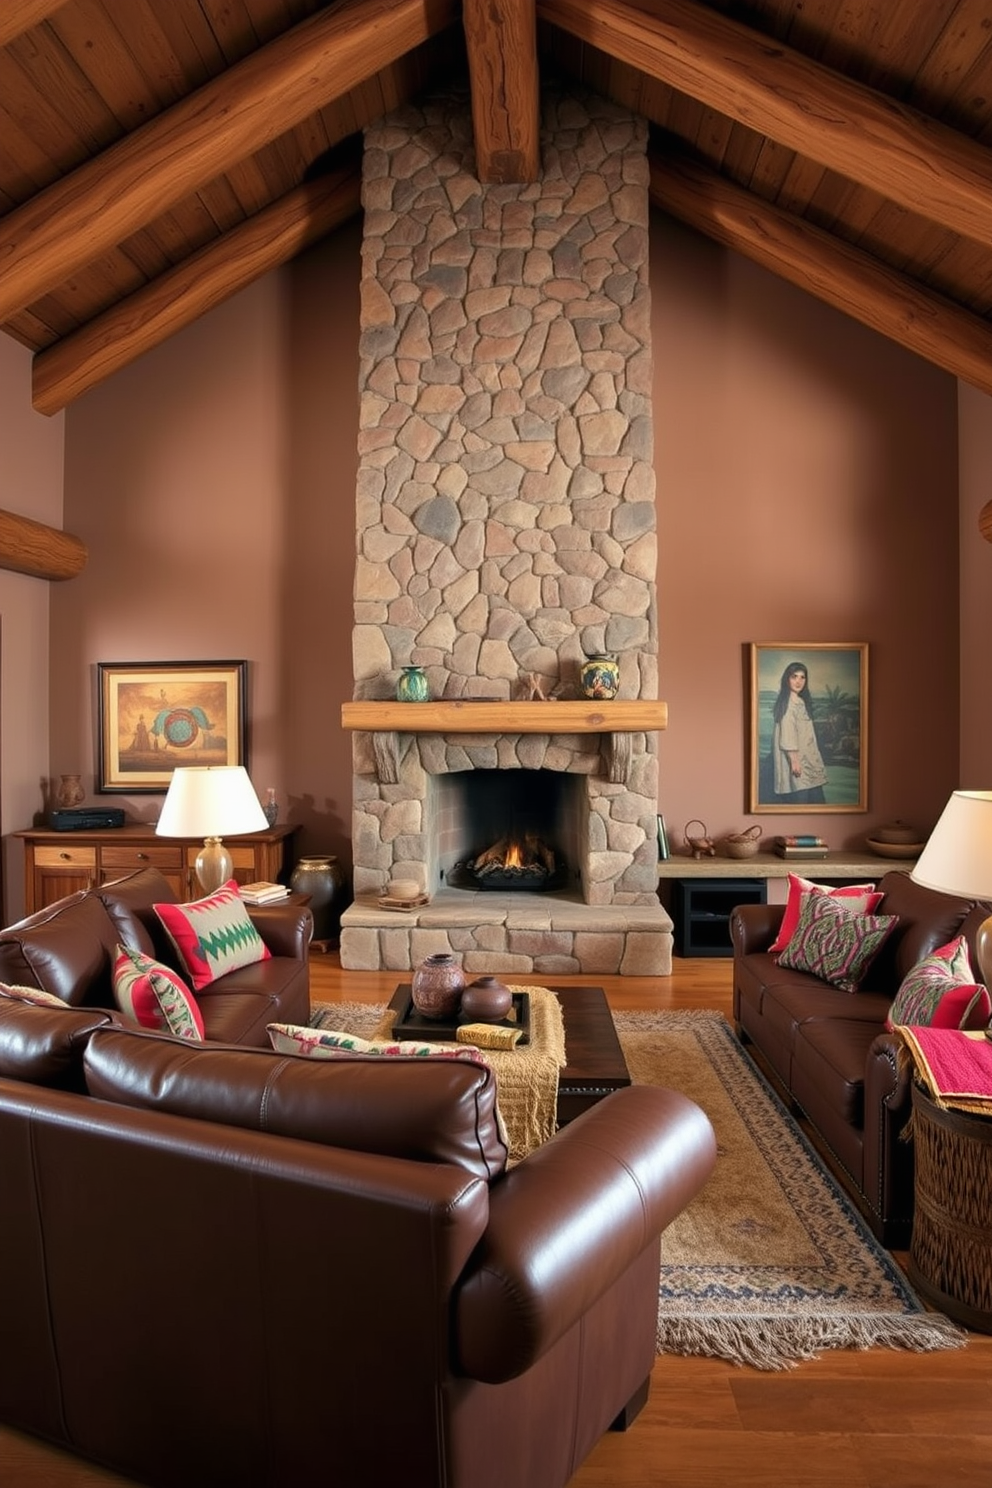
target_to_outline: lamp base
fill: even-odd
[[[975,941],[980,975],[986,987],[992,992],[992,934],[992,914],[982,922],[977,932]]]
[[[231,855],[219,837],[207,836],[195,862],[196,875],[203,890],[207,894],[215,892],[233,875],[233,861]]]

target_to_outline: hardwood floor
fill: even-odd
[[[605,1435],[572,1481],[569,1488],[764,1488],[951,1488],[987,1488],[992,1476],[992,1337],[975,1333],[965,1349],[927,1354],[881,1349],[860,1352],[828,1351],[818,1360],[781,1373],[767,1373],[706,1359],[660,1358],[654,1367],[649,1403],[628,1433]],[[545,981],[604,985],[614,1008],[714,1007],[730,1014],[730,960],[676,958],[671,978],[547,977]],[[127,1488],[130,1482],[0,1426],[0,1482],[7,1488]],[[334,953],[312,957],[312,996],[315,1001],[353,1000],[386,1001],[400,978],[396,973],[343,973]]]

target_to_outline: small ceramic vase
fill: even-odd
[[[62,774],[55,792],[55,800],[58,807],[62,809],[68,809],[79,805],[85,799],[85,792],[79,774]]]
[[[263,811],[269,827],[273,827],[276,823],[278,819],[278,807],[275,788],[269,787],[266,792],[266,799],[263,807]]]
[[[396,695],[398,700],[409,702],[419,702],[428,701],[430,697],[429,682],[421,666],[406,666],[401,669],[401,673],[397,683]]]
[[[414,971],[412,981],[412,1001],[414,1009],[425,1018],[439,1020],[454,1019],[458,1014],[465,985],[465,976],[460,964],[451,953],[436,953],[427,957]]]
[[[581,689],[585,697],[598,700],[615,698],[620,686],[619,663],[615,656],[607,654],[598,654],[586,658],[581,667],[579,675]]]
[[[467,1022],[497,1022],[506,1017],[512,1007],[513,1000],[510,988],[491,975],[477,978],[465,988],[461,1000],[461,1015]]]

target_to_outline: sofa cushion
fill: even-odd
[[[176,973],[153,958],[124,946],[118,946],[114,970],[114,988],[117,1005],[124,1015],[143,1027],[170,1033],[175,1037],[201,1041],[204,1037],[204,1022],[195,998]]]
[[[340,1059],[324,1062],[283,1056],[269,1050],[186,1043],[142,1030],[109,1029],[105,1038],[88,1050],[84,1068],[89,1091],[101,1099],[360,1151],[420,1161],[454,1164],[487,1181],[505,1170],[507,1152],[496,1119],[496,1080],[490,1068],[474,1061],[406,1059]]]
[[[843,908],[856,913],[873,913],[879,906],[884,896],[873,883],[834,886],[818,884],[791,872],[788,876],[788,892],[786,905],[779,931],[768,951],[773,954],[781,951],[788,944],[798,925],[803,898],[807,893],[820,893],[825,894],[841,902]]]
[[[779,956],[779,965],[812,974],[845,991],[857,990],[871,962],[896,924],[895,916],[888,915],[860,915],[843,910],[830,896],[810,894],[803,896],[798,925],[789,943]]]
[[[101,901],[87,890],[78,892],[0,932],[0,979],[11,984],[39,986],[74,1006],[89,1004],[113,1007],[112,968],[117,940],[113,925]]]
[[[272,1048],[277,1052],[318,1059],[332,1059],[346,1057],[403,1057],[457,1059],[485,1062],[476,1047],[466,1044],[404,1040],[367,1040],[349,1033],[282,1023],[272,1023],[267,1027]]]
[[[101,900],[116,931],[116,940],[175,968],[176,953],[172,942],[155,912],[154,904],[174,902],[177,898],[167,878],[155,867],[145,867],[97,888],[93,892]]]
[[[980,1029],[988,1026],[992,1010],[988,989],[974,980],[967,941],[961,934],[927,956],[906,975],[894,1000],[887,1021],[887,1027],[910,1025],[960,1029]]]
[[[271,954],[253,923],[239,894],[236,880],[232,878],[215,892],[188,903],[155,903],[155,912],[172,940],[184,970],[190,979],[194,990],[198,990],[235,969],[271,958]]]
[[[80,1091],[85,1089],[82,1068],[83,1050],[93,1030],[114,1024],[115,1014],[104,1009],[43,1006],[12,993],[0,993],[0,1076],[42,1086]]]
[[[905,871],[896,870],[885,873],[878,886],[885,893],[884,912],[898,917],[898,924],[883,946],[869,972],[867,984],[876,989],[888,991],[891,1001],[908,972],[926,956],[961,932],[970,908],[970,901],[919,885]]]

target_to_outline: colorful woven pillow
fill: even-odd
[[[291,1024],[273,1023],[266,1026],[271,1045],[276,1052],[301,1055],[318,1059],[331,1059],[353,1057],[398,1057],[435,1058],[486,1063],[476,1047],[469,1045],[459,1045],[436,1042],[368,1040],[343,1032],[312,1028]]]
[[[804,895],[797,929],[778,959],[781,967],[809,973],[845,991],[856,991],[874,958],[897,922],[897,917],[888,915],[860,915],[843,909],[831,895],[811,894]]]
[[[173,943],[194,990],[198,991],[232,970],[270,958],[271,953],[259,934],[240,895],[236,881],[232,878],[213,893],[199,900],[184,904],[155,903],[154,910]]]
[[[0,995],[21,1002],[39,1006],[56,1008],[66,1010],[69,1006],[64,999],[42,989],[12,984],[0,983]]]
[[[877,890],[874,883],[840,886],[832,886],[815,883],[791,872],[788,877],[788,894],[786,907],[777,937],[769,949],[769,953],[774,954],[784,949],[789,942],[798,924],[803,897],[811,893],[823,894],[843,902],[842,907],[854,913],[871,914],[877,909],[884,895]]]
[[[143,1027],[169,1033],[177,1037],[194,1041],[202,1041],[204,1037],[203,1019],[194,996],[174,971],[140,952],[118,944],[114,966],[114,994],[118,1006],[124,1015]]]
[[[986,987],[974,980],[966,937],[958,936],[917,963],[903,979],[887,1018],[887,1028],[905,1025],[958,1029],[981,1029],[987,1027],[992,1017],[992,1000]]]

